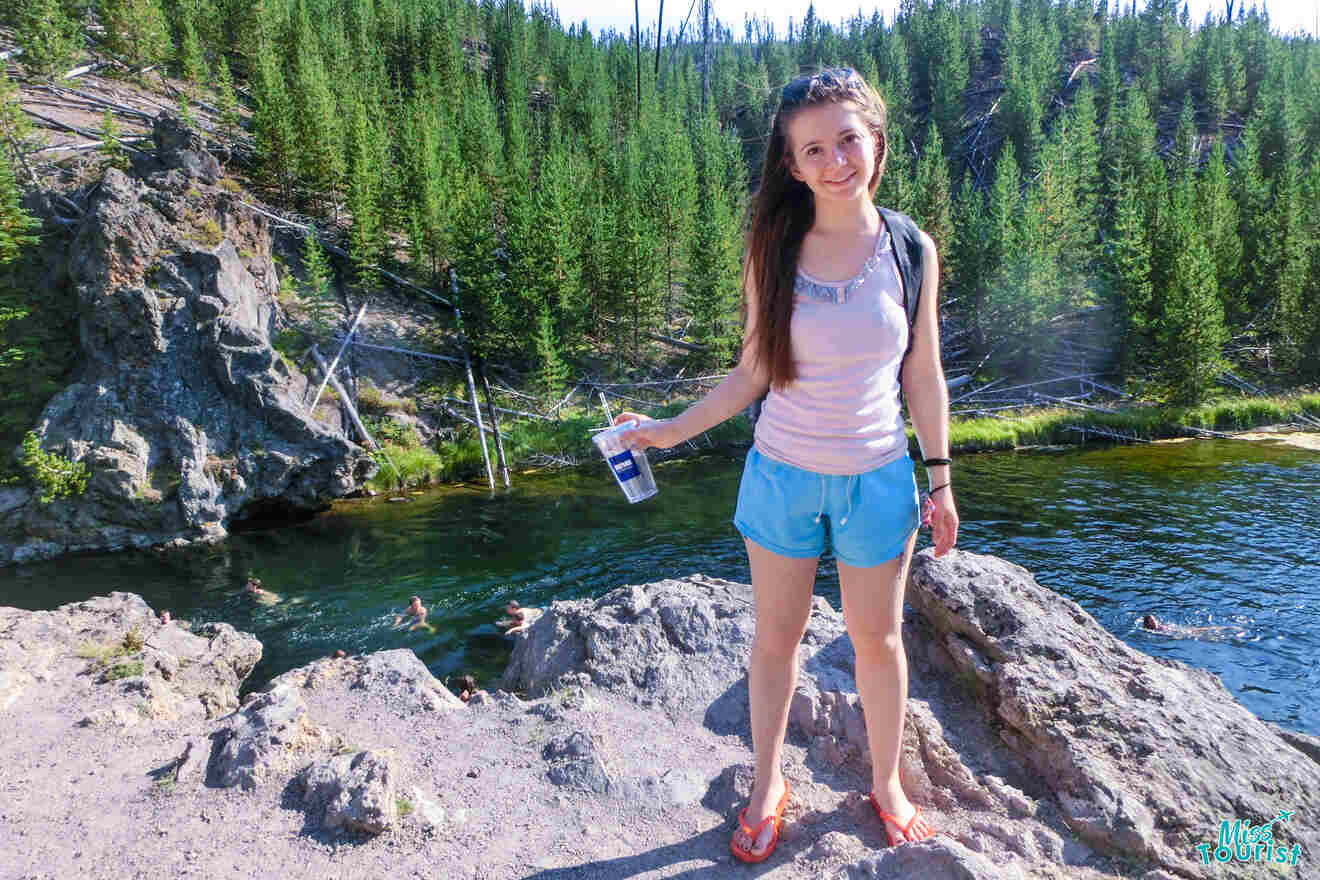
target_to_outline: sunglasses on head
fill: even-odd
[[[828,87],[843,88],[852,90],[861,88],[863,80],[851,67],[828,68],[814,74],[801,76],[791,81],[781,89],[781,104],[788,105],[799,103],[806,99],[814,86],[818,84]]]

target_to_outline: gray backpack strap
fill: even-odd
[[[909,328],[909,336],[906,354],[911,348],[915,332],[916,320],[922,287],[924,250],[919,229],[911,218],[902,213],[879,207],[880,214],[891,236],[891,246],[896,259],[903,287],[904,302]]]

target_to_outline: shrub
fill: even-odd
[[[144,674],[145,669],[143,661],[128,661],[114,664],[107,668],[103,674],[103,680],[108,682],[130,677],[140,676]]]
[[[233,178],[226,177],[220,179],[217,185],[230,193],[239,194],[243,191],[241,184]]]
[[[40,503],[47,504],[60,497],[77,497],[84,493],[90,473],[85,464],[72,461],[54,453],[49,453],[41,449],[39,440],[34,432],[29,431],[24,437],[21,463],[40,492]]]

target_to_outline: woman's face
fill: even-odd
[[[854,102],[814,104],[798,111],[787,121],[786,132],[791,173],[798,180],[806,184],[818,199],[849,201],[864,197],[869,201],[869,184],[876,167],[876,141]]]

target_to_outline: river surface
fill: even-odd
[[[266,649],[248,687],[342,647],[350,653],[412,647],[438,677],[473,671],[484,684],[493,684],[508,657],[509,643],[492,624],[508,598],[534,605],[695,572],[746,582],[750,576],[741,539],[730,524],[743,456],[731,454],[660,464],[655,469],[660,495],[633,507],[625,502],[605,468],[518,476],[511,492],[452,486],[415,496],[411,503],[351,502],[300,526],[237,534],[218,547],[172,553],[86,556],[0,570],[0,604],[42,609],[116,590],[137,592],[153,607],[194,622],[225,621],[259,636]],[[1314,501],[1320,484],[1320,454],[1271,441],[1207,440],[1181,443],[961,456],[956,462],[961,548],[1004,557],[1031,570],[1041,583],[1076,600],[1114,634],[1143,651],[1209,669],[1255,714],[1284,726],[1320,736],[1320,514]],[[435,632],[394,630],[394,617],[415,593],[427,605]],[[1184,627],[1227,627],[1208,632],[1148,633],[1137,626],[1145,612]],[[240,594],[247,575],[255,575],[283,601],[268,607]],[[816,589],[838,607],[838,579],[828,553],[820,565]]]

